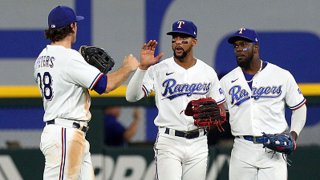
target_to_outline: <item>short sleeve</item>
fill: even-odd
[[[64,69],[66,72],[68,80],[72,82],[88,89],[92,89],[98,81],[102,78],[103,74],[98,69],[93,66],[90,65],[84,61],[82,57],[81,57],[77,59],[74,59],[76,58],[70,60],[67,65],[69,67],[65,67]]]
[[[216,104],[221,104],[225,102],[225,98],[224,93],[221,86],[220,82],[215,71],[214,70],[211,76],[212,76],[212,87],[210,93],[210,97],[211,97],[218,103]]]
[[[288,72],[288,76],[286,84],[286,92],[285,99],[286,103],[290,109],[294,110],[299,108],[300,107],[305,104],[306,101],[299,87],[294,78],[290,72]]]

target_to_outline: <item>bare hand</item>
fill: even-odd
[[[141,55],[140,64],[139,68],[143,70],[145,70],[152,65],[156,63],[160,60],[163,55],[163,53],[161,53],[157,56],[156,57],[154,56],[156,47],[158,43],[156,40],[149,40],[149,42],[148,43],[144,43],[143,47],[141,48],[140,57]]]
[[[130,71],[134,71],[138,68],[139,64],[138,60],[131,54],[130,53],[127,57],[126,55],[123,61],[123,66],[128,68]]]

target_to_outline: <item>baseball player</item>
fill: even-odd
[[[233,45],[238,67],[233,70],[224,76],[220,82],[226,98],[226,105],[230,115],[230,124],[232,133],[235,137],[231,157],[229,171],[229,180],[282,180],[287,179],[287,164],[285,159],[281,153],[272,151],[262,147],[265,140],[262,133],[273,134],[279,134],[288,130],[295,142],[306,121],[306,100],[302,94],[294,78],[289,71],[283,69],[269,62],[260,59],[259,54],[259,42],[257,34],[254,30],[246,28],[241,28],[232,35],[227,41]],[[289,130],[285,117],[285,104],[292,110],[291,125]]]
[[[194,124],[194,119],[190,116],[186,116],[184,112],[189,101],[206,97],[213,97],[221,107],[225,100],[216,72],[209,66],[199,59],[195,58],[193,54],[193,47],[197,45],[197,28],[192,21],[180,20],[173,23],[172,30],[166,34],[172,36],[172,44],[173,56],[157,63],[164,53],[161,53],[154,58],[154,52],[158,42],[151,40],[142,46],[140,65],[128,85],[126,96],[127,100],[131,102],[137,101],[144,97],[149,95],[151,91],[155,92],[156,105],[159,112],[154,122],[158,129],[158,135],[154,147],[156,167],[156,180],[204,180],[206,176],[208,150],[206,130],[197,128]]]
[[[88,141],[85,138],[91,116],[89,109],[90,107],[90,97],[87,89],[94,90],[100,94],[112,91],[124,82],[127,78],[138,66],[138,61],[131,54],[124,59],[123,65],[120,69],[107,75],[103,74],[96,68],[88,64],[83,58],[78,51],[71,49],[71,45],[75,42],[76,38],[78,21],[83,20],[84,17],[76,15],[72,9],[66,6],[57,6],[52,10],[48,16],[48,28],[45,32],[46,38],[50,40],[51,44],[46,46],[42,51],[36,60],[34,66],[34,77],[39,86],[43,99],[43,104],[45,112],[43,119],[46,124],[41,135],[41,139],[40,148],[45,157],[45,165],[43,177],[44,180],[82,179],[87,180],[94,179],[94,174],[89,150],[90,146]]]

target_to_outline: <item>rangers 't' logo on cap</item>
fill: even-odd
[[[228,41],[231,45],[232,44],[236,41],[242,39],[240,40],[244,40],[255,43],[258,43],[258,37],[255,31],[251,29],[242,27],[243,28],[241,28],[237,31],[230,37],[229,37]]]
[[[180,29],[183,24],[185,24],[185,22],[183,21],[179,21],[177,22],[178,26],[179,27],[176,27]]]
[[[194,38],[198,37],[197,36],[197,27],[195,25],[192,21],[184,20],[178,20],[172,24],[172,31],[168,32],[167,35],[172,35],[177,33],[189,35]]]

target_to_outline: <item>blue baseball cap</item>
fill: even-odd
[[[172,35],[178,33],[189,35],[196,39],[197,35],[197,28],[193,22],[192,21],[182,20],[178,20],[172,24],[172,31],[168,32],[167,35]]]
[[[84,17],[82,16],[77,16],[74,11],[74,10],[69,7],[65,6],[58,6],[51,10],[51,11],[48,16],[48,24],[49,28],[54,29],[64,27],[74,22],[76,22],[84,19]]]
[[[228,43],[232,44],[236,41],[239,40],[243,39],[241,40],[246,40],[250,42],[257,43],[258,43],[258,37],[255,31],[251,29],[247,28],[240,28],[239,30],[234,33],[230,38],[229,36]]]

